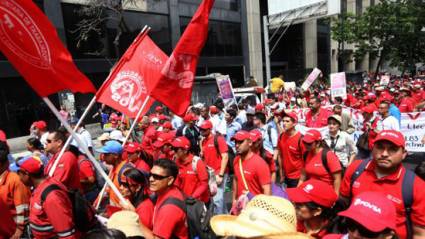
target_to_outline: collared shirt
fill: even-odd
[[[219,113],[212,116],[211,116],[210,120],[213,125],[213,127],[212,131],[215,135],[215,133],[221,133],[219,134],[224,135],[226,134],[226,130],[227,124],[225,120],[224,115],[223,113]]]
[[[277,146],[278,138],[277,130],[272,127],[269,125],[265,125],[258,129],[261,131],[263,140],[263,148],[271,154],[275,153],[274,152],[274,148],[275,150]]]
[[[81,189],[81,186],[79,178],[79,169],[78,160],[76,156],[72,153],[70,151],[66,151],[59,160],[59,161],[55,170],[52,177],[58,181],[62,183],[69,189]],[[45,168],[44,174],[49,176],[49,172],[55,161],[59,153],[58,151],[51,159]]]
[[[357,147],[356,147],[354,142],[349,134],[343,131],[338,131],[337,135],[336,135],[333,139],[329,133],[327,133],[324,137],[324,139],[327,144],[331,149],[338,157],[344,167],[347,167],[348,165],[349,160],[350,156],[357,153]]]
[[[400,111],[397,106],[394,106],[396,105],[392,103],[389,108],[389,114],[394,117],[395,117],[399,125],[400,128],[401,120],[401,115]]]
[[[379,120],[376,127],[378,131],[387,130],[393,130],[400,131],[400,126],[399,122],[394,116],[390,115],[385,118]]]
[[[340,194],[345,197],[349,197],[353,198],[363,192],[368,191],[381,192],[387,195],[387,198],[394,202],[397,211],[396,230],[397,235],[401,238],[406,238],[406,234],[405,219],[406,221],[405,211],[402,194],[402,183],[406,169],[400,164],[399,168],[392,174],[380,178],[375,174],[376,162],[373,160],[367,165],[364,172],[358,177],[356,181],[352,183],[352,189],[351,186],[351,177],[363,160],[356,160],[348,167],[341,184],[340,190]],[[412,223],[423,227],[425,226],[425,191],[423,190],[425,187],[425,182],[416,175],[413,185],[413,200],[411,216],[412,220]]]
[[[313,112],[311,110],[307,112],[306,117],[306,126],[308,127],[315,128],[319,128],[327,126],[327,121],[328,117],[332,114],[332,112],[323,108],[320,108],[318,112],[314,115],[313,116]]]
[[[227,125],[226,139],[226,143],[231,147],[234,152],[235,152],[235,144],[232,138],[236,133],[238,131],[242,129],[242,127],[240,123],[239,124],[236,120],[231,123]]]
[[[235,119],[235,121],[239,123],[241,125],[247,121],[246,110],[240,110],[239,113]]]

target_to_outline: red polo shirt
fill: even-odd
[[[300,132],[296,132],[293,136],[289,136],[288,134],[282,133],[279,139],[278,146],[282,160],[282,165],[284,176],[290,179],[299,179],[301,175],[301,170],[304,166],[303,155],[303,143],[300,141],[302,136]]]
[[[228,151],[228,147],[226,142],[223,136],[218,136],[217,139],[218,146],[218,150],[220,153],[220,155],[217,154],[217,152],[216,148],[214,144],[214,135],[210,134],[210,135],[207,139],[202,142],[202,150],[205,163],[210,167],[213,168],[216,174],[219,174],[221,165],[221,154],[225,153]],[[227,173],[227,169],[226,167],[226,171]]]
[[[153,235],[163,238],[167,238],[176,237],[182,239],[188,239],[188,227],[186,221],[186,213],[179,208],[178,206],[170,204],[165,205],[161,207],[162,203],[168,198],[172,197],[184,200],[181,192],[178,188],[173,186],[165,192],[158,196],[158,198],[154,208],[153,219]]]
[[[243,160],[242,164],[242,168],[246,182],[248,186],[248,190],[255,195],[262,194],[263,190],[262,185],[271,184],[271,177],[269,168],[265,160],[256,154],[253,154],[250,158]],[[241,159],[238,155],[234,160],[234,170],[235,178],[237,181],[237,198],[246,190],[241,174],[240,166],[239,166]]]
[[[208,178],[208,174],[206,166],[204,162],[200,158],[198,161],[196,167],[196,171],[194,171],[192,166],[192,162],[194,155],[190,154],[187,159],[186,158],[184,163],[179,160],[176,161],[179,168],[179,172],[177,180],[175,185],[179,187],[185,194],[193,197],[207,203],[209,200],[210,194],[209,196]]]
[[[322,163],[322,151],[321,151],[314,155],[312,152],[309,152],[306,159],[305,170],[308,179],[316,179],[327,183],[332,186],[334,181],[333,177],[325,168]],[[331,151],[328,151],[327,156],[327,162],[331,173],[336,173],[341,171],[341,165],[339,159],[337,155]]]
[[[30,214],[29,218],[31,230],[35,239],[45,239],[52,238],[59,236],[60,238],[71,239],[79,238],[76,234],[74,226],[71,202],[67,194],[65,186],[53,178],[46,178],[34,191],[30,201]],[[63,190],[52,190],[47,196],[42,206],[41,203],[41,194],[48,186],[54,184],[59,185]]]
[[[327,121],[328,117],[332,114],[332,112],[323,108],[319,108],[319,111],[314,115],[313,115],[311,110],[306,113],[306,126],[308,127],[315,128],[319,128],[327,126]]]
[[[77,189],[81,190],[81,186],[80,182],[79,171],[78,159],[74,154],[67,150],[62,156],[59,161],[52,177],[54,178],[63,184],[69,189]],[[49,170],[53,165],[56,160],[57,155],[58,157],[59,151],[52,158],[47,165],[44,172],[46,176],[49,175]]]
[[[139,216],[140,222],[141,223],[152,231],[153,227],[152,221],[153,217],[154,205],[151,199],[148,198],[144,200],[137,206],[136,211],[136,212]]]
[[[414,100],[410,97],[404,97],[406,98],[402,98],[402,99],[399,106],[398,107],[401,113],[413,112],[414,110],[415,104]]]
[[[352,193],[352,198],[363,192],[368,191],[382,192],[388,196],[386,197],[393,201],[396,207],[397,214],[396,227],[397,225],[396,232],[400,238],[406,238],[405,213],[402,197],[402,183],[405,172],[405,168],[400,165],[397,171],[390,175],[380,178],[378,178],[374,170],[376,166],[375,161],[371,161],[366,167],[365,171],[363,172],[353,184]],[[413,223],[425,227],[425,182],[416,175],[413,187],[413,201],[411,218]],[[349,197],[350,193],[350,185],[351,177],[361,162],[361,160],[356,160],[348,167],[340,188],[340,194],[345,197]]]
[[[95,171],[94,167],[90,161],[83,155],[81,155],[78,157],[79,165],[79,175],[80,181],[82,180],[86,180],[90,177],[95,177]],[[87,192],[92,188],[87,188],[82,184],[81,186],[83,190],[83,192]]]

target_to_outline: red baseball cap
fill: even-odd
[[[164,122],[162,126],[163,128],[172,129],[172,125],[171,122],[167,121],[165,122]]]
[[[187,123],[191,121],[196,121],[198,119],[196,115],[192,113],[188,113],[190,114],[186,114],[183,119],[183,121]]]
[[[7,140],[6,134],[5,134],[3,130],[0,130],[0,141],[6,142]]]
[[[158,136],[156,141],[154,142],[153,146],[157,148],[159,148],[166,144],[167,143],[171,143],[172,139],[174,138],[174,134],[170,132],[166,133],[162,133]]]
[[[162,114],[158,116],[158,119],[161,120],[168,120],[168,117],[165,115]]]
[[[263,111],[265,107],[264,106],[264,105],[260,103],[261,104],[257,104],[255,107],[255,111]]]
[[[232,138],[232,140],[236,140],[241,141],[248,139],[251,139],[251,136],[249,132],[247,131],[241,130],[237,132]]]
[[[354,198],[350,206],[347,210],[338,213],[338,215],[350,218],[363,226],[369,230],[373,232],[379,232],[384,230],[388,228],[394,230],[396,229],[396,210],[393,202],[387,198],[385,194],[378,192],[363,192]]]
[[[296,188],[288,188],[287,191],[289,198],[292,202],[298,203],[302,203],[313,202],[321,206],[325,207],[330,208],[334,205],[338,198],[333,187],[326,183],[315,179],[311,179],[306,181],[302,184]]]
[[[210,113],[215,114],[219,112],[218,108],[215,106],[213,105],[209,107],[209,109]]]
[[[283,110],[282,115],[282,117],[289,117],[294,120],[295,123],[299,122],[298,121],[298,117],[296,113],[292,111],[285,112],[287,111]]]
[[[255,142],[261,139],[262,139],[262,134],[258,129],[254,129],[249,132],[251,141]]]
[[[362,112],[373,114],[374,110],[374,109],[371,105],[368,105],[363,107],[361,109]]]
[[[129,153],[134,153],[140,150],[140,145],[136,142],[130,142],[132,143],[128,143],[125,147],[124,150]]]
[[[201,129],[207,130],[208,129],[212,129],[213,127],[212,123],[210,122],[212,121],[206,120],[204,121],[203,121],[201,125],[198,127]]]
[[[321,133],[317,130],[313,129],[309,129],[303,137],[303,141],[307,143],[313,143],[313,142],[322,140],[322,138]]]
[[[46,129],[47,125],[45,121],[37,121],[33,123],[33,126],[37,127],[36,128],[41,130]]]
[[[401,132],[394,130],[384,130],[380,131],[374,141],[375,144],[378,141],[389,141],[394,144],[400,147],[405,147],[405,140],[403,135]]]
[[[31,157],[24,161],[20,166],[20,170],[23,170],[31,174],[39,173],[42,169],[43,171],[43,165],[41,159],[37,157]]]
[[[157,106],[155,109],[155,111],[162,111],[164,109],[160,106]]]
[[[175,139],[171,142],[171,145],[176,148],[182,148],[188,150],[190,148],[191,144],[190,142],[186,137],[182,136],[180,137],[179,137]]]

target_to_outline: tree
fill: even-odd
[[[353,43],[355,38],[354,33],[354,23],[356,19],[355,15],[348,13],[342,13],[337,17],[333,18],[331,22],[331,33],[332,39],[338,42],[337,56],[339,64],[338,71],[344,71],[343,65],[350,61],[348,52],[345,51],[345,43]]]

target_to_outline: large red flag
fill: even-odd
[[[208,33],[208,20],[211,9],[214,3],[214,0],[204,0],[193,17],[182,36],[165,66],[161,72],[161,78],[153,90],[151,95],[157,100],[161,102],[168,107],[176,114],[180,116],[184,115],[190,103],[195,73],[198,60],[201,51],[206,41]]]
[[[168,58],[164,52],[147,36],[146,33],[140,33],[127,50],[100,89],[97,94],[97,100],[123,113],[131,118],[135,118],[144,101],[159,78],[160,71],[164,66]],[[154,101],[154,99],[150,97],[141,115],[146,113]]]
[[[48,19],[36,5],[31,0],[0,0],[0,49],[16,69],[39,95],[43,97],[64,90],[69,90],[82,93],[97,92],[91,81],[85,75],[81,73],[73,63],[71,56],[58,37],[55,29]]]

